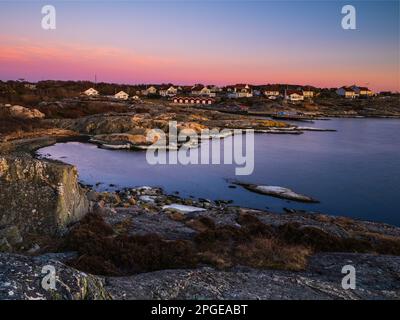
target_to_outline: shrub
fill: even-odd
[[[79,257],[70,261],[69,264],[78,269],[95,274],[112,275],[126,275],[135,273],[165,269],[187,267],[192,267],[197,263],[192,242],[181,240],[171,241],[163,240],[159,236],[150,234],[141,236],[114,235],[112,228],[103,219],[99,214],[89,214],[85,219],[72,229],[65,242],[64,249],[78,251]]]

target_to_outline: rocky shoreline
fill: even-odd
[[[74,203],[83,193],[88,201],[86,217],[79,223],[57,218],[57,226],[21,219],[7,222],[15,231],[4,234],[5,226],[1,224],[0,235],[10,242],[4,253],[0,253],[0,299],[378,299],[400,299],[400,228],[380,223],[368,222],[307,212],[294,212],[282,214],[229,206],[228,202],[203,199],[183,199],[176,195],[166,195],[160,188],[142,187],[119,190],[115,192],[96,192],[87,187],[77,186],[73,197],[65,200]],[[136,258],[132,251],[132,261],[125,257],[123,268],[119,271],[109,266],[119,262],[119,258],[109,256],[105,248],[109,247],[118,256],[119,244],[115,248],[113,242],[134,248],[139,244],[143,249]],[[341,266],[354,263],[360,283],[356,290],[344,290],[341,286]],[[56,267],[58,278],[55,291],[46,291],[41,286],[41,267],[49,264]],[[35,181],[42,178],[43,167],[62,167],[69,171],[71,166],[52,161],[34,159],[24,153],[25,159],[21,162],[41,163],[30,178]],[[28,167],[9,163],[6,170],[2,159],[0,181],[2,188],[11,177],[9,172],[15,172],[14,181],[28,178],[20,174]],[[60,183],[77,183],[77,175],[67,175],[68,179],[55,181],[59,176],[54,174],[45,181],[60,191]],[[48,216],[62,213],[70,217],[71,211],[50,207],[47,211]],[[42,199],[55,192],[45,189],[35,189],[37,198]],[[29,198],[27,200],[17,199],[19,206],[30,205],[37,207]],[[184,253],[195,262],[169,258],[175,255],[180,256]],[[21,212],[25,219],[31,215],[30,210]],[[78,240],[83,242],[69,246],[64,244]],[[47,144],[55,141],[43,139],[41,144]],[[31,230],[25,226],[32,224],[38,227]],[[10,205],[5,197],[0,203]],[[103,250],[106,255],[99,257],[99,250]],[[49,229],[60,231],[49,235]],[[234,243],[227,252],[227,243]],[[57,193],[59,198],[65,197],[64,193]],[[96,217],[95,222],[90,218],[94,213]],[[154,254],[162,256],[158,261]],[[143,260],[147,254],[151,260]],[[161,255],[164,250],[169,257]],[[51,202],[61,203],[59,199]]]
[[[146,187],[127,188],[111,192],[97,192],[88,186],[79,185],[76,168],[61,162],[35,158],[34,150],[61,141],[94,138],[104,144],[142,146],[147,130],[153,127],[164,128],[171,119],[181,120],[183,129],[219,128],[224,129],[247,128],[285,133],[299,131],[283,123],[270,120],[222,115],[217,112],[200,113],[189,110],[183,115],[174,109],[139,110],[137,106],[131,113],[96,115],[75,119],[41,119],[49,127],[16,134],[12,133],[2,137],[0,144],[0,293],[0,299],[375,299],[400,299],[400,228],[381,223],[361,221],[316,213],[293,211],[283,214],[231,206],[228,200],[212,201],[205,199],[185,199],[176,195],[167,195],[160,188]],[[356,290],[344,290],[341,286],[341,267],[348,264],[355,264],[359,284]],[[42,266],[53,265],[57,272],[56,290],[45,290],[42,286]]]

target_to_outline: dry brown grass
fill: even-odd
[[[400,238],[382,235],[377,233],[359,232],[352,232],[350,237],[344,238],[340,238],[316,227],[303,227],[297,223],[288,223],[281,226],[278,229],[277,237],[287,244],[295,244],[304,245],[310,247],[316,252],[343,252],[366,253],[391,254],[400,255]]]
[[[373,233],[360,233],[348,238],[339,238],[319,228],[310,226],[306,227],[296,223],[289,223],[276,227],[270,226],[263,223],[256,217],[250,214],[240,214],[237,220],[241,227],[227,225],[219,226],[215,224],[213,220],[207,217],[201,217],[184,222],[199,232],[192,240],[164,240],[160,236],[149,234],[142,236],[128,236],[128,230],[132,221],[122,221],[121,225],[113,228],[105,222],[101,216],[96,214],[90,214],[74,227],[65,240],[63,249],[78,251],[79,257],[69,262],[73,266],[88,273],[107,275],[127,275],[135,273],[174,268],[190,268],[195,267],[199,264],[207,264],[222,269],[229,268],[240,265],[256,268],[270,268],[288,270],[302,270],[306,267],[309,256],[316,252],[324,251],[353,252],[368,252],[400,255],[400,238]],[[183,217],[174,216],[175,220]]]
[[[295,245],[287,244],[276,238],[272,229],[259,221],[257,218],[250,216],[242,216],[241,220],[243,224],[241,228],[226,226],[217,227],[200,232],[195,238],[195,242],[200,253],[200,261],[211,264],[219,268],[231,267],[237,265],[242,265],[257,268],[270,268],[290,270],[301,270],[305,268],[308,256],[313,252],[304,245]]]
[[[212,230],[215,229],[215,225],[213,220],[209,218],[205,217],[201,217],[196,219],[191,219],[187,221],[186,220],[186,225],[195,230],[199,232],[204,232],[210,229]]]
[[[176,211],[170,211],[172,212],[168,212],[167,214],[170,219],[174,221],[182,221],[186,219],[185,215],[183,213]]]
[[[181,240],[171,241],[162,240],[159,236],[150,234],[141,236],[116,235],[111,227],[104,221],[100,215],[94,214],[90,214],[80,223],[72,229],[64,244],[64,249],[78,251],[79,257],[68,262],[70,265],[78,269],[95,274],[110,275],[126,275],[141,272],[151,271],[163,269],[193,267],[197,261],[194,253],[193,244],[188,241]]]
[[[267,268],[293,270],[302,270],[307,266],[308,257],[312,254],[312,250],[308,247],[296,245],[287,245],[275,239],[261,238],[252,239],[249,243],[240,244],[236,249],[235,254],[235,260],[240,263],[245,262],[246,265],[256,268]]]
[[[38,129],[46,129],[50,128],[50,126],[37,119],[21,119],[10,117],[2,117],[0,114],[0,135],[10,134],[13,133],[18,134],[18,133],[22,134],[26,132],[31,132]]]
[[[37,108],[38,110],[45,114],[46,118],[69,118],[73,119],[91,115],[98,114],[113,112],[122,113],[128,112],[129,110],[128,106],[125,105],[99,101],[81,101],[76,103],[67,105],[63,107],[54,106],[50,105],[40,106],[40,104]]]
[[[120,234],[123,235],[127,233],[132,227],[133,226],[133,222],[131,217],[129,217],[115,224],[113,224],[113,229],[116,234]]]

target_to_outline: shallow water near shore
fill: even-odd
[[[255,139],[255,170],[250,176],[235,176],[235,165],[151,165],[146,162],[146,152],[116,151],[101,149],[92,144],[76,142],[61,143],[38,150],[38,155],[76,165],[82,182],[86,184],[97,185],[97,190],[108,190],[145,185],[162,187],[168,194],[178,191],[181,197],[207,198],[213,200],[233,200],[234,205],[282,212],[284,208],[301,209],[351,217],[366,220],[380,221],[400,226],[400,119],[333,119],[328,121],[317,121],[305,124],[295,123],[300,126],[336,129],[338,132],[306,132],[301,135],[275,134],[256,134]],[[305,204],[253,193],[240,187],[230,188],[229,178],[251,183],[286,187],[319,200],[319,204]],[[232,144],[232,137],[227,137],[224,144]]]

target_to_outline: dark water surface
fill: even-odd
[[[400,119],[333,119],[328,121],[317,121],[313,124],[297,123],[299,125],[336,129],[338,132],[307,132],[301,135],[283,135],[261,134],[255,136],[255,169],[252,175],[239,177],[235,176],[235,165],[149,165],[146,160],[146,152],[113,151],[101,149],[94,145],[75,142],[61,143],[38,150],[40,155],[77,165],[81,181],[88,184],[102,183],[98,188],[103,190],[114,184],[120,187],[129,187],[146,185],[163,187],[168,194],[179,190],[181,196],[187,197],[191,196],[212,199],[234,200],[234,204],[248,207],[271,210],[281,212],[283,207],[309,210],[370,220],[379,221],[400,225]],[[235,189],[228,188],[229,184],[225,179],[239,179],[250,183],[281,186],[288,187],[297,192],[308,195],[320,200],[320,204],[306,204],[283,200],[250,192],[239,187]],[[225,143],[230,143],[233,138],[226,138]]]

